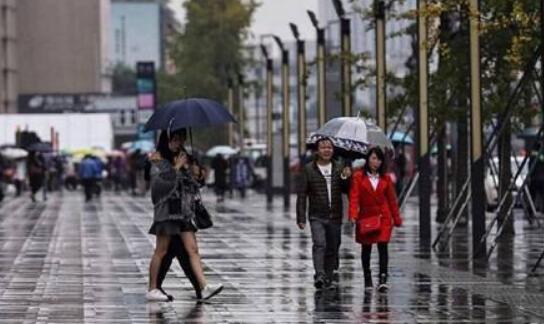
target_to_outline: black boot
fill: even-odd
[[[364,282],[365,290],[372,289],[373,287],[371,272],[370,271],[366,271],[365,273],[364,271]]]
[[[386,291],[390,288],[389,287],[387,283],[387,273],[380,273],[379,280],[378,291],[381,292],[388,292]]]

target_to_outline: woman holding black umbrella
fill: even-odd
[[[203,272],[195,234],[196,230],[191,221],[194,217],[194,203],[198,194],[199,184],[193,177],[189,169],[188,157],[183,147],[186,137],[185,128],[172,132],[168,130],[161,133],[157,147],[157,151],[151,158],[152,165],[151,172],[151,193],[154,206],[154,220],[149,233],[156,235],[156,247],[150,265],[149,289],[147,295],[147,300],[160,301],[168,301],[169,297],[160,290],[157,280],[161,263],[167,253],[172,236],[179,235],[186,250],[192,271],[200,288],[199,298],[208,299],[220,292],[223,287],[220,283],[213,285],[207,283]]]
[[[388,246],[392,233],[393,226],[399,227],[403,224],[396,198],[394,185],[391,180],[386,174],[385,155],[379,147],[373,147],[368,152],[368,160],[362,169],[355,172],[352,179],[349,200],[349,219],[356,224],[356,242],[362,245],[361,255],[364,277],[365,289],[372,289],[373,285],[370,267],[372,245],[377,243],[379,255],[379,282],[378,291],[383,292],[388,290],[387,280],[388,274]]]

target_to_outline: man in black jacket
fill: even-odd
[[[348,167],[342,167],[338,162],[331,160],[334,153],[332,141],[326,137],[317,142],[317,159],[305,165],[302,171],[297,196],[297,225],[301,230],[305,229],[307,209],[309,216],[313,245],[312,250],[313,262],[315,271],[314,284],[317,289],[330,286],[332,282],[333,272],[336,266],[340,242],[343,211],[342,202],[342,193],[347,193],[349,189],[349,179],[352,170]],[[309,207],[306,206],[309,199]]]

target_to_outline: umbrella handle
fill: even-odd
[[[191,149],[191,153],[194,154],[193,142],[192,133],[192,129],[193,128],[189,127],[189,136]]]
[[[171,136],[171,129],[173,122],[175,118],[176,117],[172,117],[169,122],[169,123],[167,130],[167,134],[169,140]]]

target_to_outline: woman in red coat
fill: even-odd
[[[377,243],[379,254],[379,268],[380,270],[378,291],[386,291],[388,288],[387,284],[388,266],[388,243],[391,237],[393,226],[400,227],[402,223],[396,198],[394,185],[389,177],[385,173],[384,153],[380,148],[376,147],[369,150],[367,162],[363,169],[354,173],[351,186],[349,200],[349,215],[351,222],[356,223],[356,241],[362,245],[362,251],[361,256],[365,281],[365,289],[372,289],[372,278],[370,270],[370,263],[372,244]],[[380,228],[370,233],[361,234],[362,226],[361,220],[370,217],[379,215],[380,219]]]

